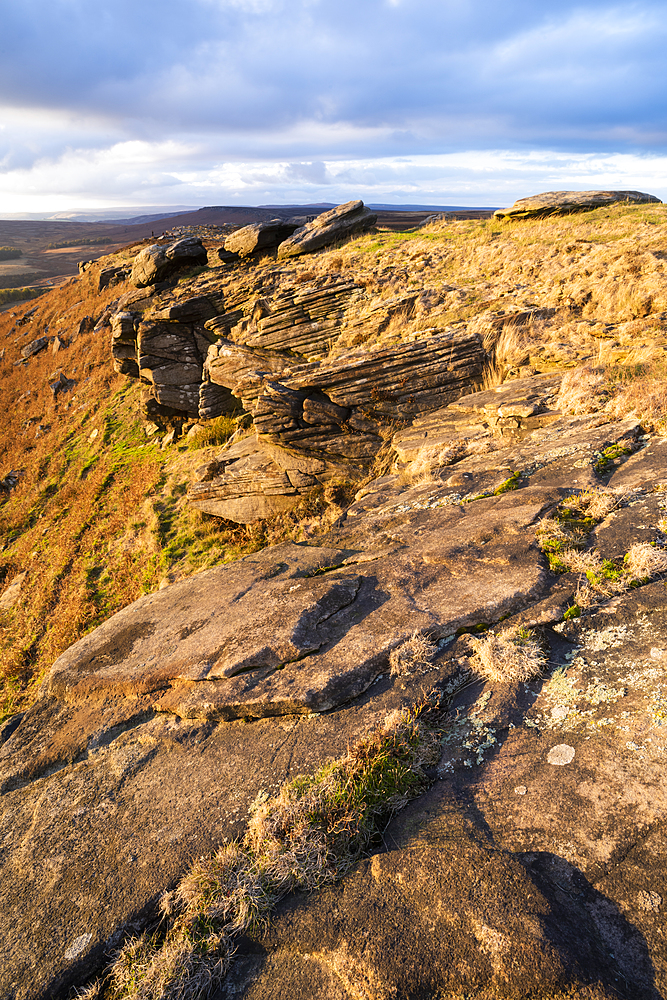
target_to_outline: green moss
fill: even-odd
[[[510,491],[517,489],[521,483],[522,479],[522,471],[515,471],[493,491],[493,496],[498,496]]]
[[[614,444],[605,449],[601,452],[596,454],[596,461],[593,467],[598,475],[605,475],[614,465],[617,458],[632,454],[632,449],[624,445],[618,444]]]

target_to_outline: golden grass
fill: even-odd
[[[390,652],[390,676],[401,676],[415,672],[429,669],[438,649],[437,644],[433,643],[427,636],[417,630],[406,640]]]
[[[473,672],[495,683],[525,682],[541,675],[547,664],[546,656],[531,630],[520,627],[513,626],[502,629],[497,633],[492,631],[482,636],[468,636],[474,652],[469,664]]]

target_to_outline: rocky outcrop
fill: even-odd
[[[311,252],[345,239],[371,228],[377,222],[377,215],[366,208],[361,200],[355,200],[341,205],[320,215],[311,222],[296,230],[293,236],[281,243],[278,249],[278,258],[283,259]]]
[[[330,279],[319,285],[294,288],[274,298],[257,297],[254,301],[227,313],[222,313],[206,323],[208,329],[220,336],[231,337],[236,342],[252,348],[268,349],[310,356],[324,352],[345,321],[350,322],[347,313],[361,298],[362,288],[351,281]]]
[[[161,894],[196,857],[243,832],[244,816],[256,795],[329,760],[397,707],[413,705],[429,690],[452,691],[473,659],[466,632],[500,622],[537,628],[548,664],[542,676],[524,684],[478,681],[463,688],[452,710],[429,793],[397,816],[384,832],[383,846],[323,894],[288,898],[267,930],[243,937],[222,996],[254,998],[275,995],[352,998],[415,997],[462,988],[508,1000],[530,989],[536,997],[577,995],[611,1000],[622,981],[628,997],[656,998],[667,988],[662,912],[667,896],[663,774],[667,631],[664,583],[661,578],[603,600],[578,618],[565,612],[575,601],[577,574],[553,574],[536,539],[544,519],[562,499],[594,484],[615,499],[590,539],[604,558],[617,559],[636,541],[661,543],[665,442],[642,435],[638,421],[559,416],[553,408],[556,379],[531,379],[461,398],[441,411],[495,446],[435,467],[412,483],[408,468],[431,435],[431,425],[414,420],[421,439],[399,430],[394,440],[408,470],[370,482],[329,532],[310,544],[286,542],[144,596],[72,646],[51,668],[34,706],[2,731],[1,756],[3,882],[0,888],[0,989],[17,1000],[63,996],[101,965],[126,934],[139,931]],[[429,635],[440,647],[434,661],[410,673],[389,675],[390,654],[414,633]],[[520,422],[510,435],[492,421],[511,417]],[[236,461],[232,449],[220,456],[226,472]]]
[[[111,351],[114,369],[118,373],[134,378],[139,378],[139,368],[137,358],[137,342],[135,324],[135,314],[122,310],[111,317]]]
[[[190,325],[174,322],[139,322],[137,332],[137,364],[141,380],[148,386],[144,400],[144,409],[150,413],[174,413],[197,417],[199,413],[199,397],[202,378],[203,359],[209,346],[208,340]]]
[[[224,248],[228,253],[232,253],[242,258],[262,250],[276,247],[293,234],[298,226],[280,219],[256,223],[239,229],[226,238]]]
[[[207,253],[199,237],[188,237],[166,245],[154,244],[141,250],[134,259],[129,279],[136,287],[143,288],[165,278],[183,268],[207,263]]]
[[[247,522],[291,507],[305,491],[339,474],[357,480],[383,449],[396,419],[406,420],[417,413],[439,408],[445,401],[457,398],[470,383],[480,379],[486,354],[476,336],[447,334],[391,349],[369,352],[357,351],[333,361],[287,367],[285,355],[240,346],[223,340],[210,347],[206,365],[209,382],[226,388],[252,416],[257,442],[235,444],[232,451],[221,454],[220,474],[194,485],[189,494],[190,502],[201,511]]]
[[[519,199],[509,208],[499,209],[494,212],[496,218],[527,218],[544,215],[556,215],[589,210],[620,202],[633,204],[652,203],[661,203],[657,197],[636,191],[555,191]]]

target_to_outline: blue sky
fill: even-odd
[[[357,195],[371,202],[500,205],[542,190],[597,187],[637,188],[667,199],[667,10],[664,2],[625,3],[505,0],[112,0],[3,0],[0,51],[0,213],[129,206],[337,202]]]

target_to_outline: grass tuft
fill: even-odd
[[[667,551],[647,542],[639,542],[631,546],[624,559],[624,566],[627,573],[633,581],[643,582],[663,573],[667,573]]]
[[[390,653],[390,676],[400,676],[412,673],[418,670],[424,670],[429,668],[438,648],[430,639],[417,629],[413,635]]]
[[[475,652],[470,664],[474,672],[494,682],[505,683],[527,681],[539,676],[547,665],[546,656],[531,630],[521,627],[508,627],[497,633],[490,632],[483,636],[470,636],[469,640]]]

